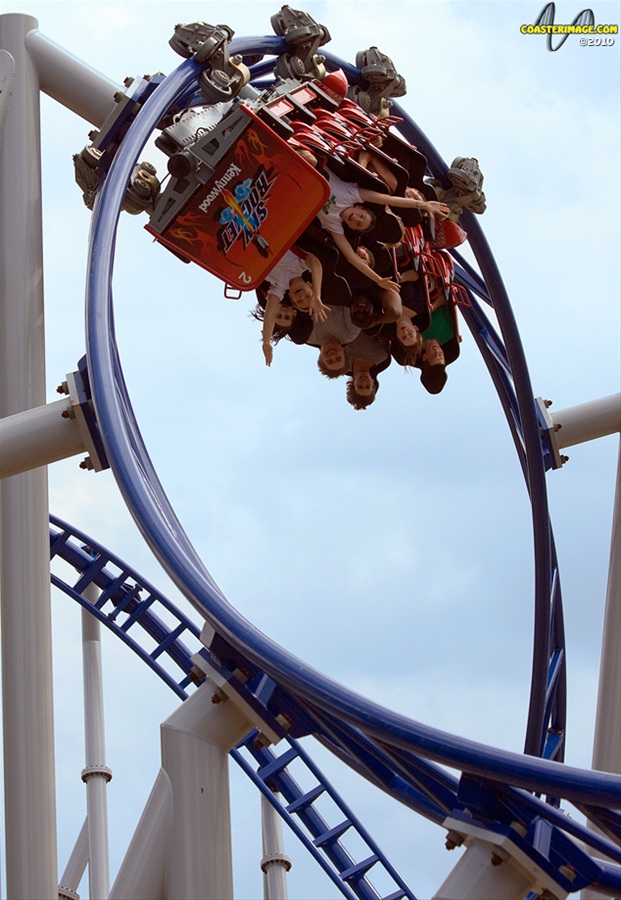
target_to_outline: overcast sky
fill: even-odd
[[[187,533],[230,602],[262,631],[332,678],[412,718],[496,746],[521,752],[529,697],[533,614],[533,554],[527,493],[498,399],[465,324],[461,352],[441,396],[427,396],[414,376],[393,365],[383,376],[377,402],[362,412],[346,404],[344,379],[328,381],[317,374],[313,349],[280,343],[270,370],[263,365],[258,324],[249,317],[253,297],[227,302],[220,283],[196,266],[185,266],[148,237],[144,217],[126,217],[120,231],[113,294],[121,358],[138,422],[160,478]],[[484,175],[488,209],[480,219],[507,286],[528,359],[535,396],[550,398],[556,411],[619,391],[619,36],[613,46],[581,46],[576,36],[551,53],[544,37],[521,35],[519,26],[536,21],[542,2],[338,2],[304,4],[303,8],[331,32],[330,52],[354,62],[356,52],[377,44],[408,82],[402,103],[448,163],[456,156],[476,156]],[[563,588],[569,664],[568,763],[590,765],[618,441],[614,436],[570,449],[568,464],[547,476]],[[115,81],[173,69],[182,61],[167,44],[177,22],[227,23],[240,36],[271,34],[270,18],[280,7],[262,2],[4,2],[3,12],[31,13],[47,36]],[[90,125],[43,98],[43,177],[48,398],[84,353],[84,283],[90,214],[73,179],[72,156],[89,142]],[[115,874],[159,767],[158,725],[178,705],[174,696],[117,642],[106,640],[105,666],[112,867]],[[60,871],[83,820],[80,617],[65,596],[53,596]],[[383,797],[316,750],[311,751],[420,897],[430,896],[457,859],[444,851],[444,833]],[[183,602],[145,546],[120,498],[111,473],[84,473],[74,458],[50,467],[50,510],[100,540],[183,606]],[[258,797],[245,779],[233,772],[237,898],[252,900],[261,896]],[[286,835],[287,851],[296,860],[289,880],[292,900],[335,897],[335,889]],[[592,3],[597,24],[620,23],[618,3]],[[571,23],[583,8],[579,3],[556,3],[556,22]],[[145,152],[164,174],[162,160]]]

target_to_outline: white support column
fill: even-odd
[[[232,854],[229,797],[229,751],[255,726],[231,699],[208,678],[161,727],[162,768],[152,795],[110,895],[110,900],[229,900],[233,897]]]
[[[611,539],[610,558],[602,646],[593,756],[593,769],[621,774],[621,444],[620,446]]]
[[[0,479],[31,470],[82,452],[86,449],[78,422],[74,417],[71,400],[68,398],[6,417],[0,421]]]
[[[565,448],[592,440],[621,431],[621,393],[555,412],[551,412],[550,417],[555,428],[555,435],[559,448]]]
[[[285,854],[282,827],[282,819],[266,797],[261,794],[261,812],[263,857],[261,861],[261,868],[264,874],[263,882],[264,894],[264,900],[288,900],[288,892],[286,874],[291,868],[291,861]]]
[[[476,841],[466,849],[464,854],[434,896],[432,900],[500,900],[522,900],[533,886],[533,882],[522,872],[504,862],[500,865],[492,865],[491,860],[493,849],[491,845]]]
[[[521,900],[529,893],[543,894],[550,900],[564,900],[569,894],[548,871],[540,867],[522,847],[511,838],[511,832],[505,835],[493,831],[475,822],[449,817],[443,823],[456,847],[463,841],[465,851],[433,897],[433,900]],[[511,824],[518,834],[525,834],[526,829],[516,822]]]
[[[54,755],[49,552],[47,471],[39,469],[2,480],[0,484],[0,540],[2,623],[2,684],[3,702],[7,896],[34,900],[58,896]],[[0,418],[46,403],[40,155],[39,89],[36,71],[25,47],[25,35],[38,25],[33,17],[14,14],[0,16],[0,76],[3,86],[2,125],[0,136]]]
[[[78,887],[88,864],[88,821],[85,819],[72,852],[68,860],[59,882],[58,891],[59,900],[79,900]]]
[[[201,900],[205,898],[233,898],[231,829],[230,822],[228,752],[254,727],[230,698],[214,703],[221,696],[212,683],[206,681],[162,726],[162,763],[171,780],[175,802],[167,884],[169,900],[182,897],[186,900]]]
[[[109,900],[166,900],[166,872],[170,847],[174,800],[170,780],[161,768],[127,852],[109,896]]]
[[[569,894],[547,872],[539,867],[510,837],[498,834],[475,824],[449,818],[442,824],[453,834],[461,835],[467,848],[438,890],[433,896],[433,900],[521,900],[530,892],[538,894],[545,893],[546,897],[564,900]]]
[[[603,633],[592,764],[593,769],[621,774],[621,447],[620,443],[611,540],[610,558]],[[591,888],[581,892],[581,900],[596,900],[605,896]]]
[[[94,900],[108,897],[110,888],[107,801],[107,784],[113,775],[106,765],[100,627],[99,619],[82,609],[82,631],[85,733],[85,766],[81,777],[86,782],[89,861],[89,896]],[[84,591],[84,596],[92,603],[96,602],[99,592],[95,586],[91,585]]]
[[[100,127],[115,106],[113,96],[117,91],[124,92],[124,87],[106,77],[56,44],[39,31],[32,31],[27,37],[27,47],[35,63],[39,78],[40,89],[61,104],[95,126]]]

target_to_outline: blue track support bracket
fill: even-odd
[[[539,423],[546,469],[560,469],[566,461],[567,457],[561,454],[558,442],[556,439],[556,432],[558,429],[548,412],[549,401],[544,400],[541,398],[536,398],[536,410]]]
[[[77,371],[67,374],[65,382],[58,387],[58,392],[68,394],[71,402],[71,410],[70,415],[76,420],[83,444],[88,454],[85,460],[81,463],[81,467],[91,469],[98,472],[110,467],[100,432],[93,404],[86,361],[86,357],[82,357],[78,363]]]
[[[164,75],[158,74],[153,76],[136,79],[127,78],[126,83],[126,92],[115,95],[116,105],[101,126],[98,132],[91,133],[94,148],[102,154],[100,163],[104,173],[109,170],[112,160],[119,146],[142,105],[164,80]]]
[[[549,805],[540,803],[530,805],[516,792],[505,793],[485,780],[463,775],[460,783],[459,798],[464,808],[454,810],[444,824],[463,839],[476,838],[499,848],[498,864],[510,856],[531,872],[537,871],[539,880],[550,888],[556,885],[566,892],[573,892],[593,884],[604,876],[600,864],[560,828],[553,816],[548,816]],[[621,852],[606,842],[607,855],[616,860],[621,859]]]
[[[288,719],[279,714],[273,714],[252,689],[252,685],[264,686],[263,673],[244,668],[236,667],[232,670],[228,668],[207,649],[202,649],[192,657],[194,669],[201,672],[215,684],[218,690],[217,696],[222,700],[229,700],[241,709],[244,714],[261,732],[261,739],[266,743],[278,743],[285,736],[290,724]]]
[[[510,859],[528,872],[554,896],[561,890],[568,893],[578,891],[601,880],[605,876],[601,866],[556,827],[543,818],[535,817],[529,822],[515,821],[508,825],[496,822],[481,821],[465,812],[456,812],[444,822],[446,828],[451,828],[451,833],[459,835],[467,842],[476,839],[492,846],[491,859],[493,865],[501,865]]]
[[[550,729],[544,745],[543,758],[552,760],[556,758],[564,743],[564,733],[561,731],[555,731]]]

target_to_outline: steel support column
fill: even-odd
[[[233,896],[231,829],[229,799],[229,752],[254,726],[232,699],[225,698],[213,682],[207,680],[161,725],[162,766],[152,793],[110,895],[111,900],[222,900]]]
[[[264,900],[287,900],[288,896],[287,880],[286,876],[291,867],[291,861],[285,854],[282,827],[282,818],[265,796],[261,795],[261,812],[263,857],[261,861],[261,868],[264,874],[263,882]]]
[[[82,614],[82,633],[85,733],[85,768],[81,776],[86,783],[89,860],[89,897],[94,898],[108,898],[110,885],[107,803],[107,786],[112,774],[106,765],[102,670],[100,624],[99,620],[84,608]],[[92,584],[84,590],[84,595],[93,605],[99,595],[98,589]]]
[[[603,635],[593,757],[593,769],[621,774],[621,444],[620,446],[611,540],[610,558]]]
[[[43,468],[5,479],[0,485],[0,539],[2,626],[2,687],[3,701],[7,896],[43,900],[58,896],[54,754],[47,471]],[[25,45],[26,35],[38,26],[33,17],[14,14],[0,16],[0,62],[4,99],[0,137],[0,418],[45,404],[45,364],[40,153],[39,85],[36,71]]]
[[[620,442],[615,499],[613,515],[609,569],[603,632],[592,763],[593,770],[621,773],[621,446]],[[581,893],[582,900],[595,900],[606,895],[588,888]]]

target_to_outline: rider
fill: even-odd
[[[324,321],[329,311],[329,307],[325,306],[321,300],[322,267],[318,258],[312,253],[306,253],[294,247],[286,252],[281,259],[268,275],[267,302],[263,319],[262,336],[262,348],[266,364],[270,367],[273,357],[272,340],[277,317],[282,314],[282,301],[286,293],[292,306],[296,309],[309,314],[316,321]]]

